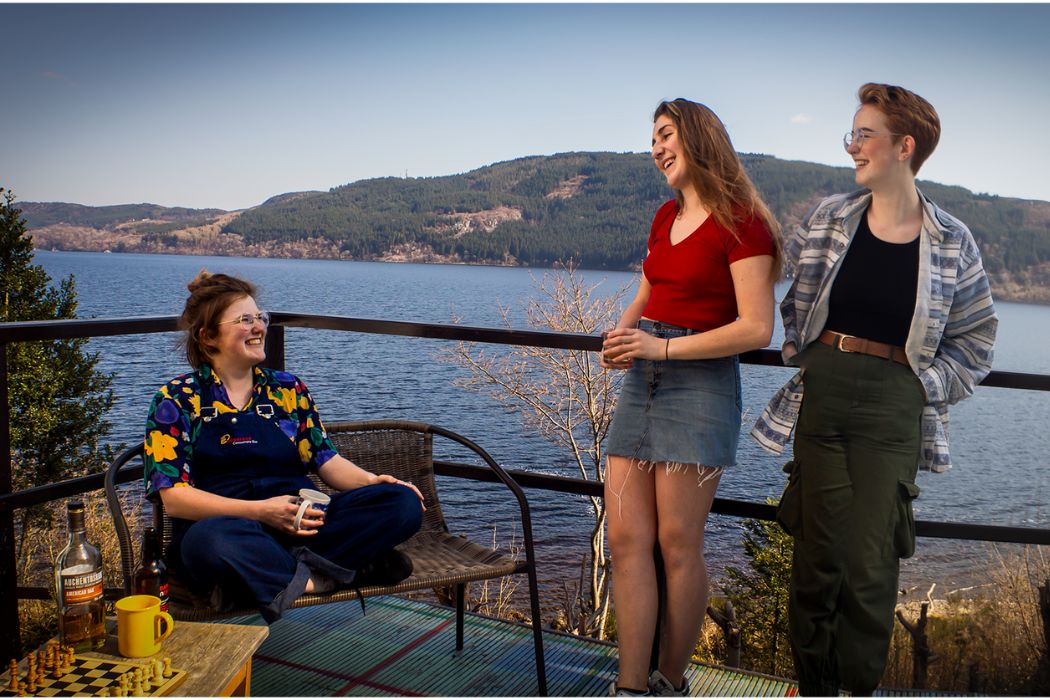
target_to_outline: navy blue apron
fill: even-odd
[[[193,449],[193,479],[196,487],[222,496],[246,500],[260,500],[279,495],[294,495],[302,488],[314,488],[313,484],[307,476],[296,445],[277,425],[272,404],[256,404],[251,409],[234,413],[218,413],[214,406],[201,406],[201,424]]]
[[[303,592],[311,571],[317,571],[345,585],[352,583],[356,571],[338,565],[304,546],[319,535],[298,538],[243,518],[219,517],[196,521],[173,519],[173,542],[168,554],[176,573],[201,594],[212,594],[212,603],[221,609],[249,602],[257,604],[268,621],[279,618],[285,608]],[[309,479],[295,443],[279,427],[272,404],[258,403],[254,394],[247,410],[220,413],[213,405],[201,406],[201,425],[193,445],[192,462],[194,486],[217,495],[244,500],[262,500],[280,495],[295,496],[301,488],[316,488]],[[202,548],[228,553],[217,567],[215,562],[193,566]],[[191,539],[198,552],[183,551],[183,542],[191,528],[196,528],[198,536]],[[328,540],[343,528],[336,527],[324,529]],[[204,387],[198,374],[198,386]]]

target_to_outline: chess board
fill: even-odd
[[[68,696],[84,696],[111,695],[110,686],[119,685],[119,678],[125,673],[133,673],[141,664],[115,662],[98,659],[85,658],[75,657],[73,669],[58,678],[50,676],[38,682],[37,691],[26,695],[37,697]],[[171,694],[187,677],[187,671],[172,668],[172,676],[164,679],[160,686],[152,685],[150,691],[144,692],[143,696],[162,696]],[[19,695],[8,689],[10,670],[5,670],[0,678],[0,697],[10,697]],[[18,666],[24,684],[28,667],[24,658]]]

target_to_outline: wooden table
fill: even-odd
[[[153,657],[129,659],[119,654],[116,635],[116,621],[111,619],[107,621],[107,638],[105,646],[101,650],[77,654],[81,657],[140,663],[152,658],[171,657],[171,667],[187,671],[188,677],[175,691],[178,696],[195,696],[248,697],[250,693],[252,656],[268,635],[268,627],[263,626],[176,621],[172,635],[162,642],[160,653]]]

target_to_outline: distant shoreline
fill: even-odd
[[[257,206],[235,211],[172,208],[146,203],[93,207],[61,202],[24,202],[20,204],[35,245],[43,249],[236,256],[264,259],[305,259],[454,264],[541,268],[572,259],[587,269],[638,271],[645,254],[652,212],[672,196],[648,156],[640,153],[570,152],[544,156],[528,156],[500,162],[455,175],[420,178],[376,178],[357,181],[329,189],[276,195]],[[975,236],[997,299],[1050,306],[1050,202],[994,196],[922,180],[923,194],[950,212],[958,212]],[[741,159],[784,231],[792,230],[825,196],[856,190],[854,169],[779,159],[765,154],[741,153]]]
[[[309,256],[250,254],[243,252],[219,252],[210,250],[176,251],[168,249],[154,250],[124,250],[51,248],[34,248],[34,252],[48,252],[118,254],[124,253],[150,255],[202,256],[259,259],[257,258],[359,262],[429,264],[486,267],[549,269],[553,267],[538,267],[525,265],[515,262],[493,260],[478,262],[468,262],[448,256],[424,255],[415,256],[405,255],[356,258],[347,255]],[[1023,280],[1007,273],[997,275],[989,273],[994,301],[1022,303],[1050,306],[1050,288],[1028,284]],[[637,273],[641,270],[639,265],[632,269],[595,268],[594,272],[618,272]]]

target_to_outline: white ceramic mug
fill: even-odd
[[[319,491],[307,488],[304,488],[299,490],[299,506],[293,524],[296,530],[300,529],[302,520],[307,509],[311,508],[323,511],[327,511],[331,498],[327,495]]]

